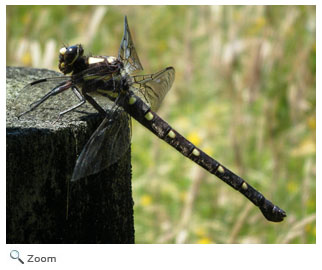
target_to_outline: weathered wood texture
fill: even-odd
[[[120,161],[98,174],[75,182],[70,182],[71,175],[77,158],[90,136],[103,119],[96,114],[83,115],[73,112],[66,115],[61,121],[54,122],[42,118],[41,112],[31,119],[16,119],[15,105],[19,100],[16,93],[27,83],[39,78],[57,76],[56,72],[45,70],[8,67],[7,72],[7,123],[6,148],[7,158],[6,162],[7,170],[6,188],[7,204],[7,243],[134,243],[133,201],[131,191],[131,175],[130,148]]]

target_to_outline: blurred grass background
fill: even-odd
[[[167,66],[175,66],[177,79],[158,113],[181,133],[220,162],[241,176],[273,202],[286,211],[288,216],[284,222],[275,224],[266,221],[258,209],[237,192],[178,153],[133,120],[132,158],[133,172],[133,193],[135,204],[136,243],[316,243],[315,213],[316,209],[316,191],[315,187],[316,169],[316,13],[315,6],[50,6],[7,6],[7,65],[57,69],[58,50],[64,44],[82,43],[86,51],[96,55],[112,55],[116,56],[123,32],[123,16],[127,15],[135,46],[146,73],[156,72]]]

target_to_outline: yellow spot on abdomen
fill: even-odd
[[[153,119],[153,114],[150,112],[148,112],[145,116],[146,119],[150,121]]]
[[[242,187],[243,190],[247,190],[248,188],[248,184],[247,186],[246,182],[243,182]]]
[[[136,102],[137,99],[133,96],[131,96],[129,100],[129,104],[132,105]]]
[[[168,136],[173,139],[177,136],[175,134],[171,129],[168,133]]]
[[[200,154],[199,150],[195,148],[194,150],[193,148],[192,154],[195,156],[199,156]]]
[[[224,169],[220,164],[217,169],[217,170],[219,173],[223,173],[226,171]]]

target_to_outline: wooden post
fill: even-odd
[[[36,69],[7,67],[7,134],[6,138],[7,146],[7,177],[6,182],[7,208],[7,243],[31,244],[42,243],[134,243],[133,201],[131,191],[131,174],[130,149],[118,162],[107,169],[97,174],[75,182],[70,182],[71,177],[76,160],[86,142],[103,119],[96,114],[84,117],[80,120],[80,114],[74,113],[68,113],[62,120],[55,123],[42,118],[41,112],[34,118],[28,121],[16,118],[15,107],[18,101],[16,92],[22,89],[23,85],[40,78],[57,76],[56,72]]]

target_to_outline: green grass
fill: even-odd
[[[315,6],[229,6],[214,7],[204,6],[109,6],[105,7],[87,6],[7,6],[7,65],[32,66],[39,68],[57,69],[58,50],[64,44],[82,43],[86,51],[98,55],[116,55],[123,31],[123,16],[127,15],[135,45],[146,73],[156,72],[167,66],[174,66],[176,70],[176,82],[158,113],[181,133],[186,136],[219,161],[242,177],[287,212],[288,216],[284,222],[277,224],[267,222],[256,207],[252,206],[244,197],[176,152],[138,124],[133,122],[132,156],[133,170],[133,193],[135,204],[136,243],[315,243],[316,149],[316,103],[315,96],[316,60],[315,15]]]

